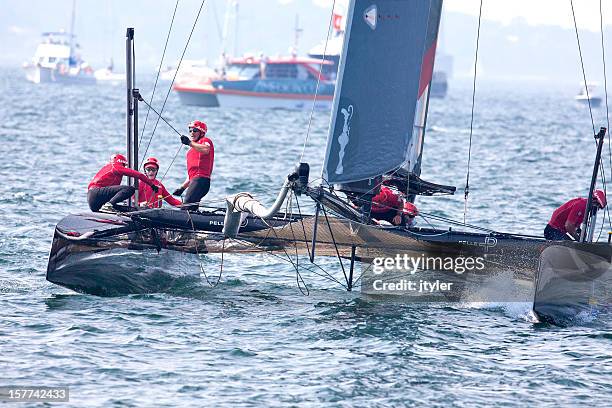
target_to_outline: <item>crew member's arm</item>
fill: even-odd
[[[564,226],[566,231],[576,240],[579,240],[580,237],[577,230],[582,223],[586,209],[586,203],[581,203],[579,204],[575,204],[572,209],[571,209]]]
[[[200,153],[207,154],[209,154],[211,148],[210,144],[206,141],[200,144],[201,143],[193,142],[193,141],[188,145],[192,148]]]
[[[173,195],[180,196],[182,195],[185,190],[189,186],[190,182],[190,181],[188,176],[185,181],[180,185],[180,187],[176,189],[173,193]]]
[[[180,188],[184,190],[189,187],[190,181],[189,177],[187,177],[185,181],[181,184]]]
[[[175,198],[171,195],[170,194],[163,185],[162,185],[160,189],[160,193],[163,199],[169,204],[173,206],[178,206],[182,205],[182,201]]]
[[[146,176],[143,174],[135,170],[126,167],[122,167],[116,166],[115,169],[117,171],[121,174],[129,177],[136,178],[152,187],[152,188],[155,192],[157,189],[153,182]]]
[[[394,195],[394,199],[393,206],[396,210],[396,214],[392,220],[394,225],[400,225],[402,221],[403,202],[402,198],[401,198],[396,195]]]
[[[577,225],[572,222],[568,219],[565,224],[565,229],[577,242],[580,238],[577,232]]]

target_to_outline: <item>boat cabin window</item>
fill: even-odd
[[[259,75],[259,64],[230,64],[227,68],[225,73],[226,77],[231,79],[238,80],[247,80],[252,79]]]
[[[298,66],[295,64],[266,64],[266,78],[298,78]]]
[[[48,60],[49,63],[54,63],[56,61],[56,57],[49,57]]]

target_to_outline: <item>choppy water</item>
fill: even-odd
[[[73,406],[473,406],[608,405],[611,397],[611,321],[598,319],[567,328],[533,325],[529,316],[530,304],[420,305],[365,301],[358,293],[348,294],[317,275],[303,274],[312,291],[304,297],[296,287],[294,269],[281,260],[264,255],[226,257],[222,283],[214,289],[198,278],[180,278],[167,293],[107,298],[77,294],[45,282],[44,275],[54,225],[64,214],[86,209],[86,184],[111,153],[124,150],[124,87],[65,87],[28,84],[17,69],[0,71],[0,215],[0,363],[3,385],[69,385]],[[478,91],[473,144],[468,221],[499,230],[539,235],[552,210],[564,200],[587,192],[594,152],[588,111],[573,104],[573,89],[482,83]],[[309,113],[278,111],[247,111],[183,107],[172,93],[164,115],[183,131],[193,118],[206,120],[216,147],[216,163],[209,203],[238,190],[249,190],[270,199],[300,155]],[[452,82],[449,98],[432,101],[423,164],[424,179],[462,187],[465,183],[471,94],[469,85]],[[327,114],[315,113],[305,157],[318,175],[326,136]],[[160,121],[150,152],[160,159],[163,172],[179,148],[178,137]],[[460,219],[463,215],[463,193],[454,197],[418,200],[421,210]],[[186,174],[182,153],[163,181],[174,189]],[[210,275],[218,272],[219,258],[203,259]],[[605,125],[604,108],[596,111],[596,126]],[[143,96],[150,97],[150,81],[140,81]],[[337,274],[340,268],[332,259],[323,266]],[[149,117],[147,136],[154,123]]]

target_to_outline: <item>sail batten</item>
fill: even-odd
[[[405,162],[414,130],[416,108],[422,79],[421,74],[430,26],[429,22],[432,3],[439,4],[441,0],[353,0],[350,4],[347,16],[347,26],[328,138],[323,177],[328,183],[348,183],[372,178],[397,168]]]

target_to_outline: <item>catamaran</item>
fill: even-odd
[[[368,274],[368,263],[377,258],[404,254],[415,258],[440,257],[458,262],[467,258],[480,258],[484,266],[481,270],[462,275],[448,270],[419,270],[420,276],[443,277],[457,282],[454,292],[442,295],[448,300],[462,299],[470,289],[502,272],[533,289],[527,296],[532,299],[536,285],[534,311],[541,320],[557,321],[580,311],[605,308],[610,302],[612,248],[609,243],[592,243],[597,207],[590,208],[583,223],[582,242],[555,242],[536,237],[490,230],[429,214],[445,226],[386,226],[373,223],[369,209],[382,180],[392,184],[412,202],[416,197],[454,194],[457,188],[424,180],[420,177],[429,98],[442,0],[385,1],[351,0],[348,10],[346,31],[334,97],[321,184],[311,183],[308,163],[299,162],[286,178],[273,205],[268,209],[246,192],[227,197],[225,208],[200,207],[200,211],[128,208],[122,213],[81,213],[67,216],[56,225],[47,270],[47,280],[77,291],[100,295],[115,295],[159,290],[147,279],[152,270],[161,271],[165,258],[174,253],[201,255],[207,253],[263,252],[285,256],[307,256],[313,267],[317,267],[316,256],[337,257],[349,291],[360,281],[362,294],[379,295]],[[130,167],[138,169],[138,105],[142,98],[135,86],[131,60],[134,31],[128,28],[126,44],[128,75],[127,147]],[[605,132],[603,128],[596,136],[598,148],[590,191],[594,191]],[[315,203],[315,214],[301,214],[300,199]],[[575,281],[583,282],[568,296],[559,296],[559,290]],[[293,211],[280,211],[289,200],[295,203]],[[355,266],[358,262],[365,266],[358,277]]]

